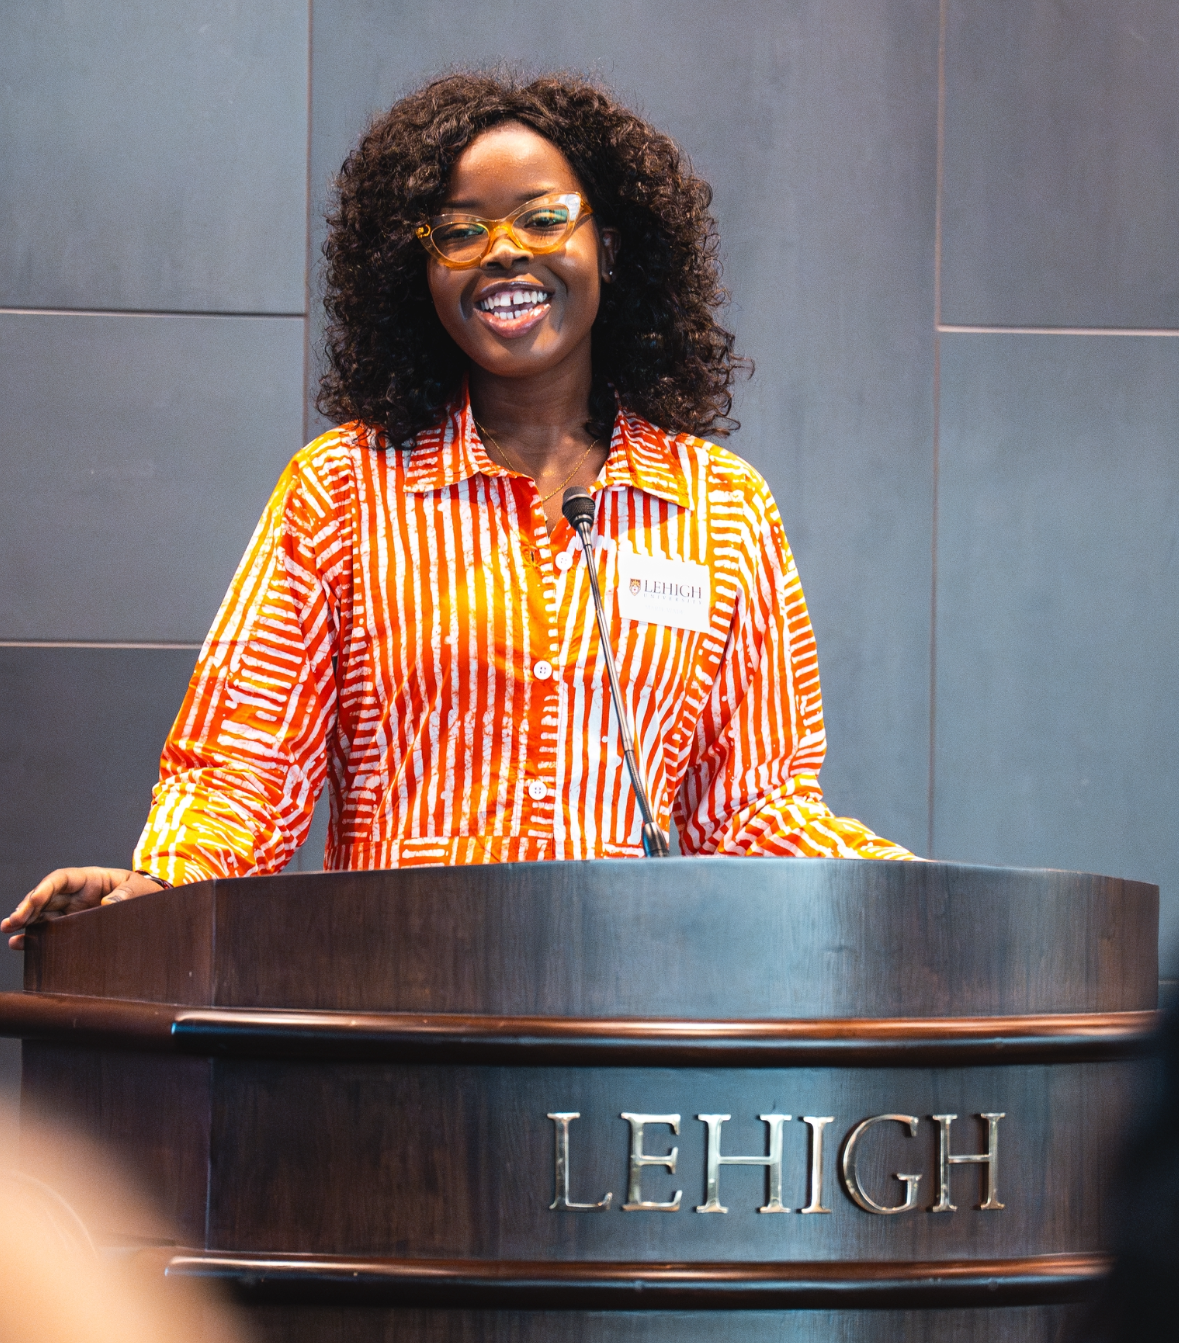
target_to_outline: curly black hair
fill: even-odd
[[[421,430],[438,422],[460,392],[467,360],[442,327],[427,287],[425,252],[415,237],[416,226],[439,209],[455,160],[480,132],[505,121],[522,122],[560,148],[580,180],[600,225],[617,227],[622,238],[613,284],[605,286],[593,331],[593,376],[589,425],[599,434],[613,422],[617,397],[626,409],[670,431],[722,436],[738,425],[729,415],[734,376],[752,365],[733,353],[734,336],[717,322],[715,312],[728,298],[720,282],[717,235],[708,184],[693,174],[674,142],[582,76],[550,75],[529,80],[486,73],[456,73],[437,79],[375,118],[339,173],[325,246],[326,368],[316,401],[321,412],[337,421],[357,419],[384,430],[389,443],[405,445]]]

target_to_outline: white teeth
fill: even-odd
[[[531,289],[514,289],[495,293],[479,301],[477,305],[481,310],[489,312],[499,309],[533,307],[547,302],[549,297],[546,291]]]

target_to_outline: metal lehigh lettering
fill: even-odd
[[[825,1126],[834,1122],[834,1116],[823,1117],[803,1116],[802,1121],[810,1127],[810,1146],[809,1199],[808,1204],[799,1210],[801,1214],[832,1213],[831,1209],[823,1205],[824,1133]]]
[[[580,1112],[549,1112],[546,1117],[553,1121],[555,1126],[554,1179],[554,1202],[548,1206],[553,1211],[601,1212],[607,1210],[612,1202],[612,1192],[607,1192],[603,1199],[596,1203],[578,1203],[570,1201],[569,1123],[580,1116]]]
[[[864,1190],[857,1168],[858,1148],[860,1140],[870,1127],[886,1121],[897,1122],[908,1126],[910,1136],[916,1136],[919,1121],[917,1117],[897,1114],[884,1114],[871,1117],[858,1124],[849,1135],[845,1145],[841,1166],[844,1187],[853,1201],[864,1211],[880,1215],[893,1215],[914,1210],[917,1202],[917,1187],[921,1178],[919,1174],[896,1174],[895,1178],[905,1183],[907,1196],[902,1204],[890,1207],[878,1203]]]
[[[983,1113],[978,1116],[987,1123],[987,1152],[979,1154],[950,1154],[950,1126],[957,1115],[953,1114],[931,1116],[939,1125],[939,1155],[938,1159],[939,1187],[938,1201],[929,1211],[936,1213],[956,1211],[956,1206],[950,1200],[950,1166],[961,1164],[977,1164],[986,1166],[986,1198],[978,1205],[980,1210],[1002,1210],[1005,1205],[997,1200],[998,1122],[1005,1117],[1005,1112]]]
[[[720,1151],[721,1125],[732,1117],[728,1114],[698,1114],[696,1118],[706,1124],[706,1181],[705,1202],[695,1208],[698,1213],[728,1213],[728,1208],[720,1204],[718,1195],[720,1167],[724,1165],[763,1165],[767,1167],[768,1198],[766,1204],[758,1209],[758,1213],[783,1213],[791,1211],[781,1201],[782,1177],[783,1125],[793,1116],[778,1114],[764,1114],[757,1116],[769,1126],[768,1141],[768,1152],[766,1156],[723,1156]]]
[[[646,1154],[643,1149],[645,1124],[668,1125],[673,1135],[678,1135],[681,1115],[677,1114],[645,1114],[622,1112],[621,1117],[629,1122],[631,1132],[627,1200],[622,1206],[623,1212],[644,1211],[675,1212],[680,1210],[683,1190],[677,1190],[670,1202],[647,1201],[642,1198],[641,1185],[643,1167],[663,1167],[675,1174],[678,1155],[678,1145],[665,1156]]]

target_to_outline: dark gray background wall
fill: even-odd
[[[282,464],[320,425],[307,407],[318,323],[312,275],[328,181],[369,115],[445,66],[504,60],[590,71],[676,136],[714,186],[735,330],[759,373],[740,393],[734,447],[769,477],[798,557],[819,640],[830,742],[823,782],[832,805],[923,853],[967,861],[1095,869],[1162,884],[1165,947],[1179,939],[1176,662],[1179,651],[1179,101],[1179,7],[1170,0],[631,0],[407,4],[404,0],[3,2],[0,58],[0,412],[5,486],[0,501],[0,875],[9,901],[55,864],[126,861],[148,804],[157,753],[218,600]],[[4,955],[2,983],[18,983],[19,957]]]

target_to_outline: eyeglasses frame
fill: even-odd
[[[437,216],[433,221],[421,223],[415,231],[415,236],[429,254],[442,265],[452,269],[469,269],[481,265],[499,235],[506,232],[516,246],[532,255],[544,255],[558,250],[565,244],[582,221],[593,214],[592,206],[580,191],[545,193],[526,202],[507,216],[493,220],[463,213],[456,213]],[[565,203],[574,198],[579,202],[577,212],[560,238],[550,246],[538,247],[530,245],[517,235],[513,227],[515,220],[541,202],[552,199]],[[487,229],[487,241],[483,252],[476,259],[469,261],[456,261],[444,255],[434,242],[432,235],[434,227],[451,222],[465,222],[479,224]]]

